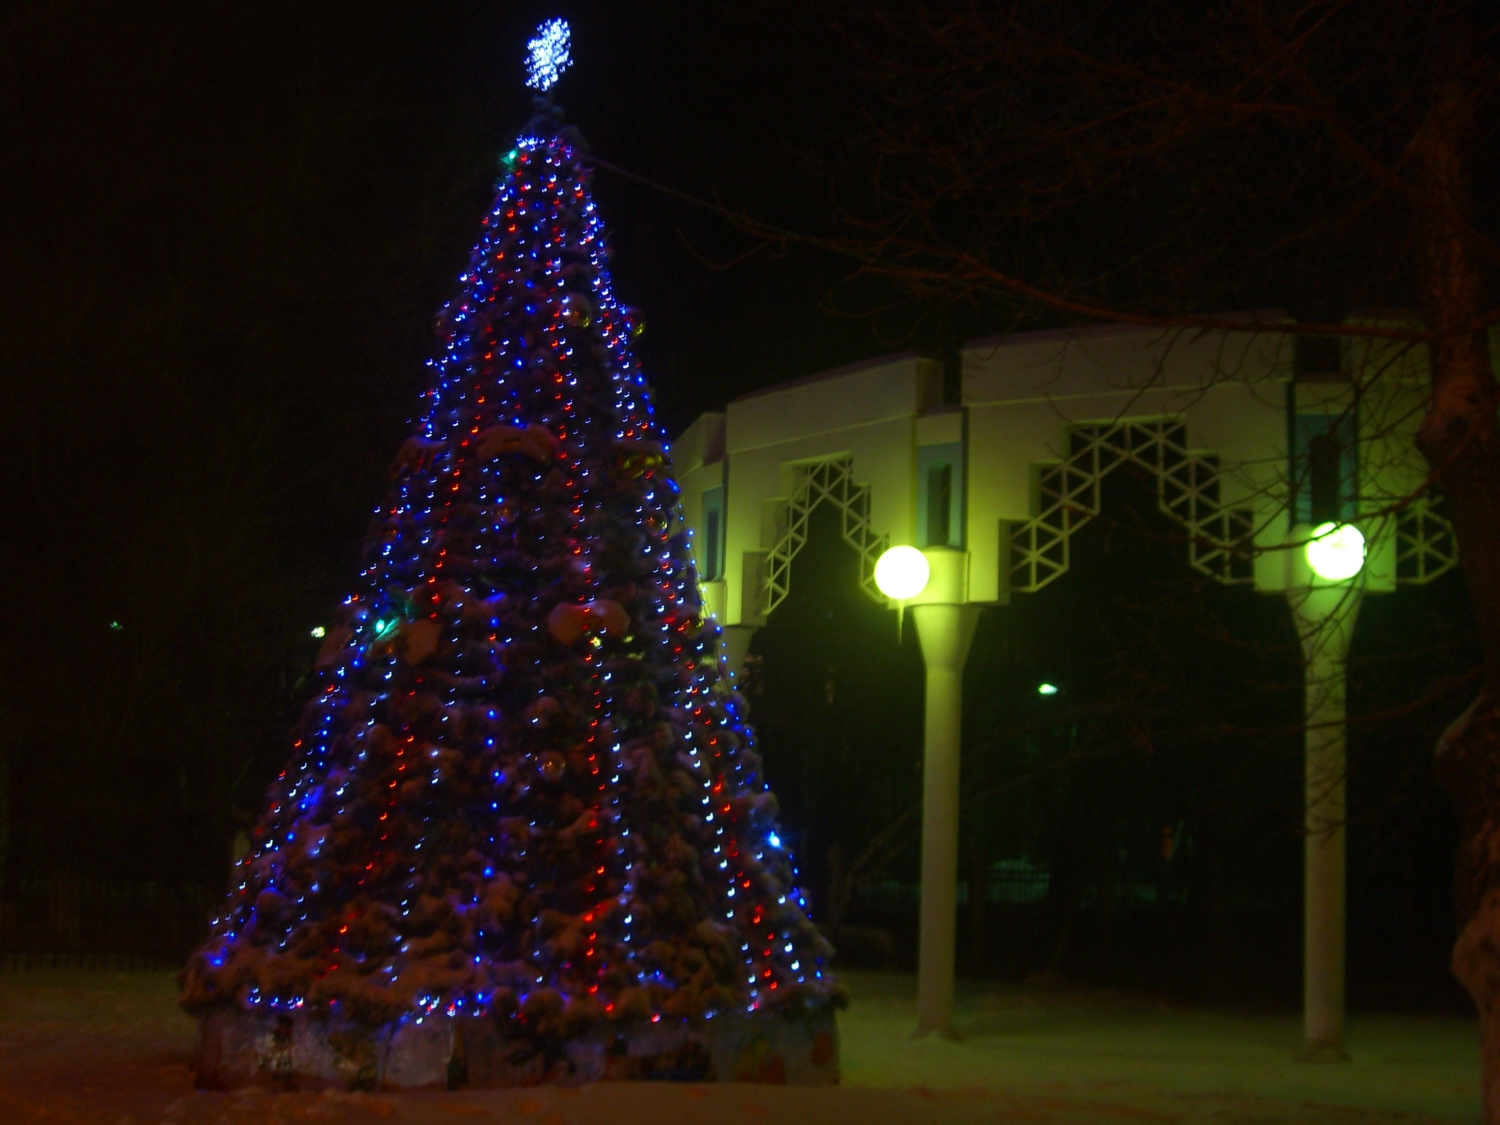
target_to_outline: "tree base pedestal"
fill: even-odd
[[[776,1014],[721,1015],[701,1023],[607,1025],[556,1043],[502,1036],[493,1020],[480,1016],[448,1018],[433,1016],[375,1028],[311,1015],[275,1015],[220,1009],[203,1016],[195,1067],[198,1088],[224,1090],[241,1088],[406,1090],[515,1087],[546,1084],[575,1085],[603,1080],[728,1081],[813,1085],[836,1084],[839,1079],[837,1027],[832,1009],[789,1018]]]

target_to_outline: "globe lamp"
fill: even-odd
[[[892,600],[905,601],[921,593],[927,585],[930,575],[929,563],[921,551],[911,546],[895,546],[884,552],[876,562],[874,573],[875,582],[881,593]]]
[[[1365,557],[1365,539],[1359,529],[1351,525],[1328,522],[1315,527],[1304,550],[1306,561],[1315,575],[1326,581],[1342,581],[1354,577],[1363,566]]]

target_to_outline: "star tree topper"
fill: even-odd
[[[570,45],[570,29],[566,19],[554,18],[539,24],[536,36],[528,42],[529,56],[527,62],[527,86],[545,93],[557,82],[562,72],[571,64]]]

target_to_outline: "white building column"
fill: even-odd
[[[1304,1043],[1299,1057],[1311,1061],[1340,1061],[1348,1058],[1344,1048],[1346,920],[1346,672],[1348,652],[1363,592],[1360,582],[1323,583],[1306,570],[1300,584],[1288,590],[1305,662],[1304,929]]]
[[[932,568],[931,581],[908,609],[916,625],[925,667],[925,693],[917,1034],[953,1034],[952,1022],[956,934],[963,671],[981,607],[962,604],[966,586],[967,554],[959,550],[931,549],[925,552]]]

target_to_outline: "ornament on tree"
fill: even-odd
[[[565,758],[560,754],[554,751],[546,751],[540,757],[538,764],[538,772],[543,781],[550,783],[556,783],[562,781],[567,769],[567,763]]]
[[[561,304],[565,324],[569,327],[576,328],[588,328],[592,322],[595,314],[593,304],[585,294],[570,294],[562,299]]]
[[[393,479],[409,472],[420,472],[428,469],[437,455],[445,448],[446,442],[439,440],[431,440],[415,435],[407,438],[399,450],[397,456],[390,469],[390,474]]]
[[[649,390],[629,346],[638,319],[617,304],[581,141],[544,94],[501,179],[480,240],[440,323],[443,335],[414,435],[400,448],[390,491],[367,536],[362,567],[316,658],[316,687],[209,938],[183,971],[183,1005],[203,1017],[198,1081],[221,1087],[265,1081],[406,1087],[574,1082],[608,1077],[830,1081],[838,1074],[828,947],[808,918],[739,698],[722,679],[716,628],[705,625],[676,492]],[[566,25],[537,36],[532,72],[544,92],[566,64]]]
[[[626,636],[630,627],[630,618],[628,613],[620,603],[608,598],[598,598],[588,603],[590,618],[598,632],[606,636]]]
[[[615,468],[619,474],[629,479],[636,479],[665,465],[666,459],[663,447],[660,442],[632,439],[617,439],[615,443]]]
[[[441,633],[441,624],[429,618],[424,618],[402,624],[396,632],[393,646],[398,656],[408,665],[416,665],[424,662],[435,653]]]
[[[482,461],[492,460],[505,454],[520,453],[536,461],[545,462],[555,459],[561,452],[556,438],[546,426],[532,423],[524,427],[506,424],[491,427],[477,434],[475,440],[477,457]]]
[[[556,640],[565,645],[571,645],[585,635],[623,636],[629,631],[630,619],[628,612],[616,601],[606,598],[599,598],[582,605],[559,603],[550,611],[547,621],[549,631]]]
[[[450,581],[438,585],[435,589],[437,600],[445,615],[466,625],[497,625],[505,602],[504,594],[498,594],[488,597],[466,590],[458,584]],[[509,522],[503,512],[496,511],[496,520],[500,523]]]
[[[352,638],[352,630],[342,625],[327,630],[314,661],[314,671],[326,671],[336,666],[342,657],[342,651]]]

